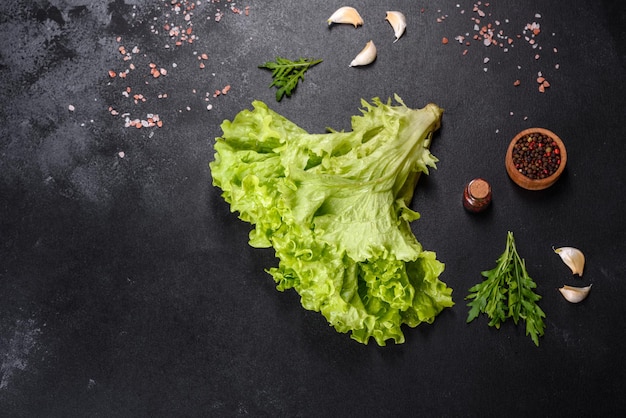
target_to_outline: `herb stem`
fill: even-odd
[[[507,240],[504,252],[498,259],[496,267],[491,270],[482,272],[485,280],[471,288],[466,300],[471,300],[467,306],[471,308],[466,322],[470,322],[481,313],[486,314],[490,320],[488,325],[497,327],[508,318],[512,318],[516,325],[521,317],[526,323],[526,332],[537,346],[539,345],[538,338],[543,335],[545,326],[543,319],[546,315],[536,303],[542,298],[532,290],[537,286],[528,274],[524,260],[519,254],[516,247],[513,233],[509,231],[507,235]]]

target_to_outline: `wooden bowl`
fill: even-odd
[[[567,160],[567,154],[565,146],[563,142],[555,133],[543,128],[530,128],[520,132],[513,138],[508,147],[505,159],[505,164],[508,175],[516,184],[525,189],[530,190],[542,190],[548,188],[556,182],[563,172],[565,168]],[[543,178],[531,178],[526,175],[519,169],[515,165],[513,161],[513,154],[515,146],[520,139],[536,133],[548,137],[558,146],[560,158],[560,163],[555,171],[547,177]]]

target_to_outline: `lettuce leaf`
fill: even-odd
[[[431,323],[444,308],[453,306],[452,290],[438,279],[445,267],[432,252],[424,250],[411,231],[410,222],[419,218],[419,213],[409,208],[419,176],[436,167],[437,158],[428,151],[432,135],[439,127],[443,110],[431,102],[422,109],[409,109],[396,94],[394,104],[375,98],[369,103],[362,99],[362,115],[351,117],[352,132],[340,132],[330,129],[324,134],[310,134],[259,101],[253,101],[253,110],[243,110],[231,121],[225,120],[221,126],[224,135],[216,139],[214,161],[209,163],[214,185],[222,189],[222,196],[241,219],[253,225],[249,241],[251,246],[259,248],[274,247],[279,266],[268,269],[280,291],[296,289],[304,308],[320,312],[338,332],[350,332],[353,339],[366,345],[372,336],[380,346],[392,338],[397,344],[405,341],[401,326],[415,327],[423,322]]]

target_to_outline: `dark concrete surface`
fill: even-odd
[[[13,0],[0,3],[0,344],[0,417],[378,416],[620,416],[624,414],[626,293],[624,165],[626,130],[624,8],[623,2],[553,1],[490,2],[482,19],[515,39],[508,51],[474,41],[473,1],[353,1],[365,20],[364,27],[326,26],[326,18],[343,3],[334,1],[180,1],[180,10],[169,0]],[[318,313],[303,310],[294,292],[279,293],[264,270],[276,264],[272,252],[252,249],[247,244],[248,225],[236,219],[211,183],[208,165],[220,124],[258,99],[311,132],[347,128],[361,98],[390,97],[396,92],[413,108],[433,101],[447,110],[432,146],[439,168],[419,183],[413,205],[423,216],[412,227],[419,241],[447,265],[441,278],[454,289],[455,308],[445,310],[433,324],[405,330],[405,345],[363,346],[332,330]],[[490,329],[483,318],[467,325],[464,296],[503,251],[507,230],[513,231],[546,313],[546,332],[537,349],[519,325]],[[567,145],[570,163],[557,185],[543,192],[525,192],[509,181],[504,168],[504,151],[518,130],[540,125],[558,133]],[[323,58],[324,62],[311,70],[291,98],[276,103],[269,73],[256,66],[277,56]],[[493,184],[493,207],[476,217],[462,210],[463,184],[480,175]],[[583,278],[572,277],[551,248],[564,245],[580,247],[588,258]],[[564,284],[592,284],[590,298],[578,305],[567,304],[556,289]],[[348,68],[348,64],[370,38],[379,46],[378,60],[367,68]],[[407,15],[408,31],[397,43],[384,17],[386,10],[400,10]],[[542,25],[534,45],[518,35],[532,21]],[[156,114],[163,127],[127,127],[127,120],[146,120]],[[542,95],[535,80],[540,71],[552,86]],[[150,72],[150,62],[167,73],[155,79]],[[169,30],[192,28],[187,40]],[[469,35],[469,48],[456,42],[456,35]],[[127,78],[108,76],[128,70]]]

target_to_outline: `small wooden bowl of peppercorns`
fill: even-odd
[[[522,188],[529,190],[543,190],[554,184],[564,171],[567,160],[567,153],[563,142],[555,133],[543,128],[529,128],[518,133],[511,142],[508,148],[505,160],[506,170],[511,179]]]

